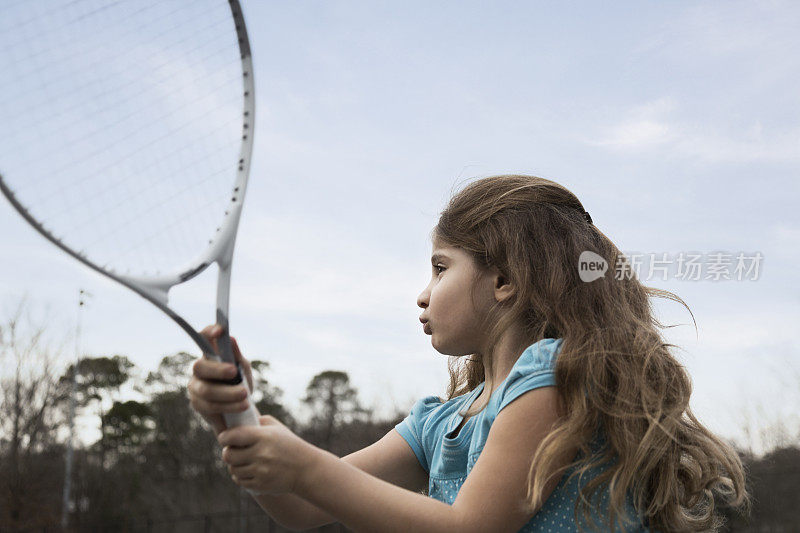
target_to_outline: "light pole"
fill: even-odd
[[[81,288],[79,292],[75,344],[75,362],[72,367],[68,412],[68,418],[69,432],[65,457],[65,476],[63,490],[61,525],[62,529],[66,529],[68,525],[69,520],[71,489],[71,483],[73,463],[74,422],[75,416],[75,398],[77,386],[77,379],[78,365],[81,358],[80,354],[81,350],[80,344],[81,336],[82,311],[85,305],[86,299],[92,295]]]

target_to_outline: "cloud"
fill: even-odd
[[[665,97],[648,103],[632,107],[625,113],[626,117],[621,121],[606,128],[601,134],[598,140],[588,140],[587,143],[599,146],[613,148],[639,148],[667,143],[673,139],[672,131],[674,126],[670,124],[667,116],[676,106],[675,100]]]
[[[671,156],[680,156],[712,162],[744,163],[749,162],[800,162],[800,126],[790,126],[782,130],[778,126],[766,130],[761,120],[756,119],[744,130],[712,118],[702,122],[680,116],[681,108],[674,98],[663,97],[647,103],[633,106],[619,113],[622,117],[619,121],[600,126],[598,134],[593,138],[583,138],[584,143],[621,153],[662,152]]]
[[[739,136],[734,132],[718,131],[694,131],[686,126],[679,126],[682,132],[671,147],[678,154],[714,162],[746,163],[751,162],[800,162],[800,128],[796,127],[785,131],[777,131],[764,136],[761,121],[756,121],[748,131]]]
[[[787,249],[800,250],[800,227],[796,226],[791,226],[783,224],[780,224],[772,229],[772,236],[773,246],[776,248],[783,248]]]
[[[797,163],[800,159],[800,124],[797,119],[797,96],[786,88],[797,86],[798,56],[790,52],[800,45],[796,29],[800,14],[794,3],[780,1],[759,2],[697,2],[658,24],[651,33],[632,45],[628,54],[628,72],[636,74],[630,80],[638,90],[650,91],[650,100],[618,105],[590,120],[585,130],[592,137],[581,139],[587,144],[605,149],[617,154],[637,154],[674,158],[684,158],[709,163]],[[631,96],[626,87],[620,89],[620,94]]]

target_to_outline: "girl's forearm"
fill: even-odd
[[[253,498],[266,513],[282,527],[294,530],[304,530],[325,525],[334,522],[336,519],[314,505],[298,496],[291,494],[272,495],[268,494],[253,494]],[[211,424],[217,436],[226,428],[224,424],[220,427],[215,424]]]
[[[311,503],[298,496],[291,494],[269,495],[265,494],[253,495],[256,501],[266,513],[283,527],[294,530],[304,530],[328,524],[334,522],[335,518],[331,516]]]
[[[465,531],[456,511],[448,504],[397,486],[373,476],[342,460],[334,454],[317,448],[314,455],[295,488],[295,494],[327,513],[335,520],[356,531],[381,532],[405,532],[410,531],[444,533]]]

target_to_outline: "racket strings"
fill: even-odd
[[[0,5],[0,20],[7,21],[0,36],[0,71],[5,73],[0,85],[0,121],[7,126],[0,133],[0,176],[32,217],[72,250],[111,270],[136,274],[172,272],[201,255],[226,219],[239,170],[242,137],[246,135],[241,54],[228,3],[224,0],[164,1],[145,4],[136,1],[80,0],[43,0]]]
[[[25,36],[29,39],[37,39],[38,43],[34,44],[27,40],[22,40],[9,43],[0,48],[4,55],[18,49],[24,50],[26,59],[30,61],[42,56],[46,57],[50,56],[51,48],[41,44],[44,40],[68,34],[65,30],[74,23],[84,21],[92,15],[101,11],[101,9],[70,19],[64,19],[56,15],[86,0],[75,0],[62,4],[51,10],[40,10],[34,15],[25,20],[17,21],[12,17],[6,17],[13,23],[5,27],[0,27],[0,32],[14,32],[18,34],[24,29],[30,28],[31,32]],[[13,12],[14,8],[24,3],[27,12],[29,6],[38,7],[49,4],[45,2],[39,4],[26,0],[13,5],[3,4],[3,12]],[[159,4],[157,0],[130,14],[141,13]],[[107,34],[109,26],[102,26],[98,25],[93,28],[103,35],[104,29]],[[43,67],[51,67],[57,64],[56,59],[41,65]],[[119,35],[123,37],[134,33],[137,28],[133,28]],[[61,24],[54,26],[46,24],[53,19],[59,20]],[[41,34],[43,29],[47,30],[46,35]],[[39,49],[34,53],[29,52],[33,49]],[[118,22],[123,18],[121,13]],[[169,14],[174,14],[177,10]],[[76,34],[73,30],[71,33]]]
[[[48,175],[45,179],[50,180],[56,180],[80,165],[86,165],[87,160],[95,158],[113,146],[117,145],[130,139],[149,126],[145,124],[130,131],[124,136],[87,154],[79,154],[68,161]],[[127,153],[113,162],[96,170],[95,174],[101,173],[147,150],[156,144],[178,133],[178,129],[173,129]],[[106,128],[102,128],[64,144],[65,149],[78,145],[106,132]],[[184,104],[177,106],[161,118],[165,119],[178,114],[181,110],[196,104],[198,100],[187,100]],[[64,187],[74,186],[94,178],[94,175],[81,174],[73,181],[60,184]],[[123,125],[126,119],[135,116],[139,113],[134,111],[111,124],[110,127],[116,129]],[[198,121],[207,119],[201,116],[182,124],[179,128],[188,128]],[[61,189],[55,189],[49,195],[45,195],[40,198],[43,202],[62,193]],[[177,149],[181,150],[192,145],[198,140],[193,138]],[[102,193],[114,187],[117,183],[111,182],[97,192]],[[146,166],[139,167],[139,171],[150,169],[159,162],[155,161]],[[215,87],[220,90],[224,85],[240,82],[238,78],[234,80],[229,80],[224,84]],[[236,118],[228,121],[226,125],[233,123],[240,124],[242,119]],[[127,179],[123,176],[120,180]]]
[[[61,185],[56,189],[46,194],[40,195],[37,200],[39,206],[55,200],[62,205],[48,210],[48,217],[55,219],[73,212],[80,204],[64,203],[60,197],[65,190],[80,187],[91,178],[105,171],[112,171],[115,166],[109,165],[96,170],[92,174]],[[140,187],[135,190],[127,189],[125,196],[120,196],[115,204],[104,203],[102,209],[93,215],[103,215],[138,197],[149,195],[155,198],[162,198],[163,194],[153,194],[150,188]],[[202,155],[196,154],[187,158],[183,169],[199,168],[206,163],[202,160],[217,154],[230,153],[231,149],[237,147],[237,141],[205,151]],[[130,186],[130,176],[120,175],[114,180],[106,180],[104,185],[95,190],[93,194],[100,195],[113,192],[118,186]],[[165,164],[159,160],[153,160],[148,163],[136,166],[137,174],[141,180],[158,173],[152,172]],[[205,183],[219,176],[218,172],[212,175],[204,177],[183,187],[177,193],[185,193],[194,191],[194,186]],[[174,148],[176,154],[194,149],[204,139],[194,138]],[[65,228],[67,233],[81,229],[88,223],[94,220],[94,216],[82,222],[77,220],[74,225]],[[151,181],[150,185],[157,189],[165,183],[161,181]],[[162,206],[165,200],[161,200],[153,205],[149,209]],[[121,159],[126,159],[136,154],[127,154]],[[228,122],[240,122],[235,119]],[[139,151],[149,147],[140,147]],[[23,191],[31,187],[23,187]],[[84,190],[82,196],[87,193]],[[173,194],[170,198],[177,196]]]
[[[110,195],[110,201],[98,203],[103,206],[86,214],[74,214],[82,205],[81,201],[67,203],[61,202],[61,207],[50,213],[48,218],[58,222],[56,226],[64,228],[63,235],[79,234],[100,220],[105,220],[107,229],[84,244],[83,248],[91,250],[120,234],[127,228],[137,227],[142,234],[148,226],[152,226],[146,235],[138,237],[136,242],[116,257],[118,262],[128,263],[131,251],[142,247],[171,228],[177,228],[181,234],[180,238],[170,243],[174,245],[191,241],[192,237],[185,229],[203,220],[205,210],[219,203],[215,194],[198,194],[197,188],[229,174],[230,164],[214,165],[221,169],[200,179],[185,183],[176,191],[166,187],[164,182],[146,178],[153,174],[147,171],[162,165],[158,160],[138,168],[139,179],[147,179],[147,185],[140,184],[136,189],[131,189],[129,176],[120,176],[115,182],[126,189],[124,195]],[[230,153],[231,146],[223,146],[206,153],[204,158],[187,158],[184,171],[202,167],[212,155]],[[180,216],[165,224],[148,224],[153,220],[150,215],[162,211],[166,206],[174,213],[180,212]],[[127,214],[123,219],[108,216],[118,210]],[[136,209],[121,209],[125,204],[136,203]],[[186,151],[197,143],[188,142],[181,148]],[[108,187],[98,193],[112,193],[115,187]],[[161,273],[161,268],[143,273]],[[55,195],[51,193],[44,200],[53,200]],[[187,203],[188,195],[192,195],[193,201]]]
[[[71,111],[77,111],[80,107],[96,105],[96,101],[128,86],[141,83],[137,81],[127,83],[109,88],[102,92],[93,94],[89,97],[84,96],[79,101],[79,106],[73,108],[54,102],[61,110],[50,119],[56,118]],[[113,105],[123,107],[143,92],[171,82],[171,78],[163,78],[149,84],[142,92],[129,94],[126,98],[114,100]],[[96,79],[92,79],[86,83],[79,85],[69,92],[61,91],[51,96],[56,99],[73,96],[98,83]],[[217,48],[214,53],[202,57],[187,65],[190,69],[210,57],[230,51],[230,42],[228,45]],[[197,46],[186,51],[190,53],[198,50],[217,40],[229,40],[230,35],[217,35],[214,40],[206,40]],[[41,83],[40,87],[45,88],[50,85],[57,85],[64,80],[49,75],[46,83]],[[107,56],[102,56],[96,61],[86,66],[85,71],[92,72],[93,68],[108,60]],[[66,149],[75,143],[86,139],[92,134],[102,133],[105,128],[100,128],[90,134],[81,138],[74,139],[71,144],[61,144]],[[30,110],[22,109],[16,114],[10,114],[7,118],[14,120],[30,114]],[[155,74],[165,67],[174,66],[168,60],[152,68],[151,74]],[[230,21],[219,21],[199,29],[203,31],[215,27],[227,25]],[[10,78],[9,85],[20,86],[22,92],[26,90],[25,85],[20,83],[21,78]],[[26,128],[24,123],[22,128],[14,131],[5,130],[8,137],[18,136]],[[155,36],[162,36],[174,30],[184,22],[180,22]],[[42,70],[46,70],[52,65],[44,65],[37,69],[27,71],[31,74],[37,74]],[[36,121],[27,121],[27,127],[32,129],[37,127]],[[172,43],[181,44],[191,38],[197,40],[193,35]],[[230,82],[241,82],[238,75],[228,80]],[[10,94],[8,99],[13,100],[22,94]],[[125,118],[135,115],[139,110],[134,109]],[[74,73],[69,72],[62,78],[74,77]],[[203,76],[199,76],[189,83],[199,82]],[[162,47],[161,52],[168,51],[170,47]],[[59,62],[61,58],[56,58],[53,63]],[[133,53],[136,49],[129,49],[129,53]],[[4,89],[0,84],[0,92]],[[124,60],[127,58],[123,57],[117,59]]]
[[[39,22],[43,12],[40,9],[35,15],[20,19],[16,18],[7,17],[2,20],[7,20],[11,23],[5,26],[0,26],[0,32],[5,32],[15,28],[18,31]],[[24,6],[26,14],[32,6],[30,0],[19,0],[15,2],[4,2],[3,9],[6,12],[13,12],[22,6]],[[55,6],[50,6],[49,13],[54,16],[68,10],[84,0],[71,0]],[[19,46],[21,43],[13,43]]]
[[[96,84],[96,80],[91,80],[76,86],[68,92],[62,92],[55,96],[59,99],[65,99],[74,98]],[[199,44],[194,48],[186,51],[193,52],[208,46],[209,42],[226,41],[228,36],[221,34],[208,41]],[[192,67],[199,65],[205,58],[230,51],[229,42],[226,45],[218,48],[215,54],[213,53],[206,57],[195,60],[195,63],[187,66]],[[11,80],[4,84],[0,82],[0,92],[5,92],[8,86],[22,86],[19,79]],[[110,88],[93,96],[96,98],[106,97],[125,86],[119,86]],[[173,65],[166,61],[153,68],[152,74],[159,74]],[[60,78],[53,77],[49,79],[48,84],[58,84],[74,74],[66,73]],[[99,65],[108,58],[102,57],[90,65],[87,65],[87,71]],[[16,119],[26,115],[29,111],[21,110],[16,114],[9,114],[9,118]],[[60,60],[56,59],[47,64],[40,67],[41,69],[54,68]],[[125,99],[116,100],[118,105],[122,105],[140,93],[136,93]],[[226,26],[226,22],[217,22],[204,29]],[[156,84],[162,84],[170,82],[169,78],[157,80]],[[177,29],[176,25],[158,36],[162,36]],[[63,108],[59,111],[59,115],[75,109],[69,108]],[[23,93],[9,93],[9,98],[19,97]],[[86,99],[82,99],[78,107],[90,104]],[[29,71],[28,76],[36,75],[36,71]],[[129,50],[125,55],[132,55],[134,51]],[[126,57],[119,57],[121,61]]]
[[[128,258],[132,252],[147,248],[152,239],[163,231],[180,224],[181,227],[186,226],[179,220],[174,220],[174,221],[163,226],[160,226],[156,228],[149,234],[144,235],[143,237],[129,245],[128,249],[122,252],[119,258],[124,259]],[[213,202],[208,202],[204,205],[199,205],[199,211],[201,211],[203,207],[207,207],[213,205]],[[158,275],[164,272],[158,270],[151,272],[146,273]],[[114,234],[111,232],[106,235],[106,237]],[[209,244],[213,242],[213,238],[209,240]],[[130,269],[125,272],[130,274]]]
[[[159,193],[155,195],[159,200],[155,202],[149,200],[147,205],[138,209],[120,224],[101,234],[93,241],[87,244],[91,247],[100,243],[116,234],[123,227],[134,222],[136,217],[145,217],[153,212],[162,208],[168,204],[173,203],[177,200],[184,201],[186,194],[194,192],[197,186],[219,178],[223,173],[227,174],[229,169],[225,168],[211,175],[205,177],[202,181],[194,182],[170,194]],[[68,229],[67,234],[80,231],[90,224],[119,208],[126,202],[133,201],[146,196],[150,191],[141,188],[135,191],[130,191],[130,195],[117,201],[117,203],[108,205]],[[203,212],[203,208],[216,204],[216,198],[212,201],[203,201],[201,195],[196,195],[196,201],[192,203],[192,210]],[[178,219],[167,227],[172,227],[183,220]],[[153,187],[158,187],[159,183],[151,183]],[[181,205],[175,205],[176,209]]]

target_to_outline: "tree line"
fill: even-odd
[[[132,361],[124,355],[85,356],[58,371],[59,347],[47,340],[45,327],[23,329],[20,313],[0,326],[0,362],[5,370],[0,380],[0,531],[56,531],[65,516],[68,531],[178,531],[185,521],[187,531],[243,531],[243,524],[265,524],[265,514],[230,480],[212,432],[188,404],[187,387],[195,355],[181,352],[163,357],[156,370],[143,375]],[[282,403],[282,391],[269,381],[270,365],[266,360],[253,360],[254,400],[261,414],[270,414],[306,440],[341,457],[377,441],[408,413],[398,412],[388,419],[376,418],[372,409],[362,406],[357,391],[344,371],[326,370],[311,378],[302,401],[313,414],[309,421],[301,424]],[[740,451],[748,472],[748,484],[756,503],[749,523],[729,512],[726,531],[800,530],[800,503],[797,490],[800,479],[800,448],[795,444],[774,449],[762,458]],[[83,423],[93,424],[99,437],[92,443],[74,441],[69,496],[64,515],[65,462],[72,410]]]
[[[243,493],[228,477],[214,434],[188,404],[187,386],[196,355],[182,352],[162,357],[157,369],[144,376],[130,359],[123,355],[85,356],[58,371],[59,356],[64,351],[47,339],[46,327],[30,327],[21,311],[0,327],[0,363],[5,367],[0,382],[0,531],[58,529],[64,513],[65,460],[70,432],[70,411],[85,425],[95,426],[98,437],[93,443],[74,441],[67,513],[67,530],[86,530],[103,523],[101,530],[118,529],[135,517],[154,524],[177,517],[226,515],[258,512],[257,504],[243,503]],[[302,401],[314,415],[301,425],[282,403],[282,390],[269,382],[270,363],[253,359],[254,399],[260,414],[270,414],[311,443],[342,456],[375,442],[403,417],[399,412],[392,420],[377,420],[372,410],[363,407],[346,371],[326,370],[312,377]]]

